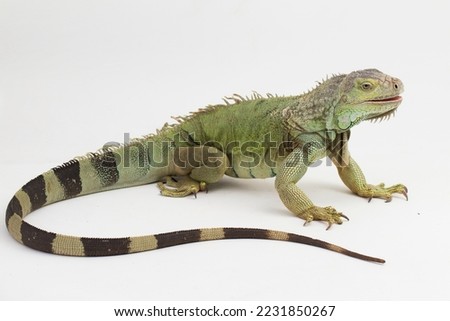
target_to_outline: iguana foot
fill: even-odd
[[[157,185],[160,190],[161,195],[171,197],[184,197],[193,194],[196,198],[198,192],[203,191],[207,191],[207,186],[205,182],[199,182],[192,179],[190,177],[184,176],[178,178],[174,178],[167,175],[162,181],[157,183]]]
[[[368,184],[366,188],[357,194],[363,197],[367,197],[369,202],[374,198],[379,198],[383,199],[387,202],[390,202],[392,199],[392,195],[397,193],[398,194],[402,194],[408,201],[408,190],[405,185],[400,184],[394,185],[386,188],[384,183],[377,185],[372,185]]]
[[[324,221],[328,223],[327,230],[334,224],[343,224],[342,218],[349,220],[349,218],[332,207],[322,207],[314,206],[307,209],[298,215],[301,218],[305,220],[304,226],[314,220],[320,221]]]

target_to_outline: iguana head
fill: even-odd
[[[342,78],[338,88],[338,103],[335,109],[334,116],[334,125],[339,130],[346,130],[359,123],[365,120],[383,119],[388,118],[393,114],[402,101],[402,97],[400,95],[403,91],[403,85],[400,80],[387,75],[375,69],[365,69],[367,70],[356,71],[349,74]]]

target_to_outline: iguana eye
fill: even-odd
[[[366,91],[371,90],[373,86],[370,82],[365,82],[361,84],[361,88]]]

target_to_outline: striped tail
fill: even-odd
[[[9,233],[19,242],[31,248],[41,251],[56,254],[74,256],[109,256],[147,251],[177,245],[210,240],[233,239],[256,239],[279,240],[304,244],[322,248],[363,260],[380,263],[385,263],[383,259],[363,255],[323,241],[295,234],[262,229],[244,228],[210,228],[179,231],[152,235],[118,238],[98,238],[80,237],[58,234],[40,229],[23,220],[31,212],[52,203],[81,195],[122,187],[148,183],[154,180],[144,169],[141,173],[136,174],[133,181],[125,181],[119,176],[123,169],[114,162],[114,157],[105,152],[74,160],[52,169],[38,176],[26,184],[13,196],[6,210],[6,223]],[[105,158],[108,161],[105,166]]]

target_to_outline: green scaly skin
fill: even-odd
[[[275,185],[281,199],[288,209],[307,223],[316,220],[328,222],[328,229],[333,223],[341,224],[345,216],[331,207],[317,207],[296,184],[306,172],[309,165],[326,156],[330,157],[337,166],[340,177],[344,183],[353,193],[366,198],[380,198],[390,201],[396,192],[407,196],[407,189],[402,183],[387,188],[382,184],[376,186],[368,184],[358,164],[350,156],[346,142],[351,128],[365,120],[370,120],[387,118],[394,113],[402,100],[400,95],[403,91],[403,84],[399,79],[388,76],[375,69],[369,69],[336,76],[322,82],[317,88],[301,96],[245,99],[239,96],[232,97],[236,103],[230,106],[215,106],[186,119],[180,119],[180,124],[173,127],[162,134],[169,140],[173,140],[175,135],[189,135],[200,147],[214,140],[218,152],[227,166],[210,168],[196,168],[189,175],[193,180],[178,185],[171,183],[175,190],[170,190],[159,184],[162,194],[169,196],[186,196],[188,189],[195,193],[205,188],[204,184],[217,182],[223,174],[243,178],[264,178],[276,176]],[[269,133],[275,147],[282,146],[285,140],[292,141],[292,147],[271,155],[272,165],[262,161],[256,166],[249,167],[241,166],[244,159],[242,151],[225,147],[234,146],[233,142],[245,142],[250,141],[262,143]],[[252,150],[261,159],[266,159],[269,148],[260,147]],[[333,149],[329,147],[340,140],[344,141],[340,149]]]
[[[249,99],[236,95],[225,99],[226,104],[206,107],[186,117],[177,117],[178,124],[165,126],[155,134],[134,140],[124,146],[104,148],[98,152],[73,159],[38,176],[23,186],[11,199],[6,212],[6,222],[9,232],[17,241],[35,249],[56,254],[83,256],[113,255],[138,252],[186,243],[217,239],[250,238],[281,240],[313,245],[365,260],[380,262],[385,260],[365,256],[325,242],[294,234],[270,230],[231,228],[201,229],[125,238],[96,238],[69,236],[42,230],[28,223],[24,218],[33,211],[55,202],[100,191],[151,183],[157,183],[162,195],[173,197],[182,197],[207,190],[207,186],[217,182],[225,175],[240,178],[262,178],[275,177],[275,187],[283,203],[289,210],[307,223],[315,220],[327,222],[329,228],[333,223],[341,224],[344,215],[333,208],[316,206],[297,185],[309,166],[319,159],[328,156],[332,159],[344,184],[355,194],[369,199],[380,198],[390,201],[395,193],[407,195],[406,187],[400,184],[389,187],[368,184],[359,166],[350,155],[347,145],[351,128],[365,120],[390,118],[401,102],[402,82],[375,69],[370,69],[335,76],[324,81],[311,91],[302,95],[285,97],[253,95]]]

